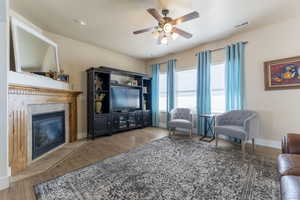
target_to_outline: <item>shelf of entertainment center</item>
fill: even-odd
[[[99,90],[96,92],[103,93],[108,93],[110,91],[108,90]]]
[[[140,89],[143,87],[141,86],[136,86],[123,84],[115,83],[111,83],[111,86],[123,87],[132,88]]]

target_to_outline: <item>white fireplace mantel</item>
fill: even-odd
[[[29,73],[19,72],[9,71],[8,74],[8,84],[15,85],[23,85],[37,87],[45,88],[60,89],[67,90],[71,89],[70,84],[66,83],[66,82],[54,80],[50,78],[39,75],[37,75]]]

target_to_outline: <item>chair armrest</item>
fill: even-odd
[[[300,134],[294,134],[290,133],[288,134],[282,138],[282,153],[291,154],[300,154]]]
[[[173,109],[168,113],[166,114],[169,115],[169,119],[170,121],[173,120],[174,114],[174,113],[176,110],[177,109]]]
[[[247,130],[245,131],[249,132],[249,122],[253,119],[255,119],[256,115],[257,114],[253,114],[247,118],[244,122],[243,124],[244,130]]]

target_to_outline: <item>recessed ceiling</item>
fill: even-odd
[[[176,52],[199,45],[203,43],[222,38],[241,30],[234,27],[247,21],[251,24],[243,29],[245,29],[274,22],[295,16],[298,12],[300,4],[300,0],[159,0],[62,0],[11,0],[11,8],[40,27],[48,31],[115,51],[137,58],[144,59],[148,59],[152,57],[157,57]],[[193,34],[192,39],[187,39],[180,37],[176,40],[171,42],[167,45],[157,45],[157,42],[150,33],[146,33],[138,35],[132,35],[133,31],[155,25],[157,25],[157,21],[145,10],[148,8],[154,8],[158,9],[167,8],[170,10],[169,16],[173,18],[179,17],[193,11],[198,11],[201,17],[177,26]],[[73,20],[81,20],[86,23],[86,26],[81,26]]]

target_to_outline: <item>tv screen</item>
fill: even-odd
[[[139,109],[140,107],[140,91],[139,89],[135,89],[120,87],[113,87],[112,90],[112,108],[114,111],[125,110]]]

